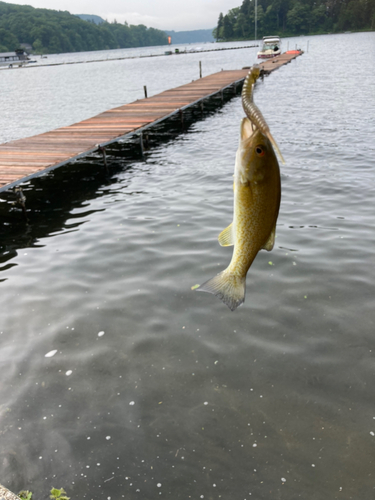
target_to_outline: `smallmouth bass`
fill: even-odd
[[[281,188],[279,164],[270,140],[252,120],[253,113],[245,109],[248,116],[242,119],[240,130],[240,141],[236,156],[234,179],[234,212],[233,221],[219,236],[219,243],[223,246],[234,246],[231,262],[226,269],[200,286],[197,290],[211,293],[218,297],[233,311],[245,301],[246,276],[249,269],[256,256],[261,249],[272,250],[275,240],[276,223],[279,211],[281,195]],[[244,94],[241,99],[244,103]]]

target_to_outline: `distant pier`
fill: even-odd
[[[240,70],[222,71],[194,81],[190,83],[161,93],[149,98],[145,98],[110,110],[78,123],[35,136],[13,141],[0,145],[0,191],[6,191],[58,167],[95,152],[101,152],[105,161],[105,147],[124,140],[129,136],[138,134],[140,147],[143,148],[142,134],[157,124],[178,114],[183,123],[184,113],[193,107],[203,107],[204,101],[217,97],[223,102],[224,94],[234,96],[241,87],[250,68],[244,68]],[[268,74],[291,61],[303,53],[302,51],[290,51],[272,59],[260,63],[263,74]]]
[[[170,48],[162,53],[152,54],[146,54],[130,56],[125,56],[113,58],[98,59],[75,61],[67,61],[52,63],[38,64],[36,60],[31,61],[27,64],[20,66],[6,67],[0,68],[0,70],[17,69],[24,69],[42,67],[48,67],[65,65],[82,64],[104,62],[117,61],[130,59],[134,59],[156,57],[162,57],[172,55],[197,54],[218,51],[235,50],[259,47],[259,45],[246,45],[248,46],[234,47],[223,47],[212,49],[200,49],[198,50],[193,47],[189,50],[186,49],[182,50],[175,48],[173,52]]]

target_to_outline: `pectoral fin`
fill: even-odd
[[[234,244],[235,237],[234,236],[234,232],[233,221],[229,226],[220,233],[218,237],[218,240],[221,246],[233,246]]]
[[[266,243],[263,247],[264,250],[270,251],[273,249],[275,241],[276,228],[276,224],[275,224]]]

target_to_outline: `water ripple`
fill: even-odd
[[[373,68],[368,65],[374,45],[374,33],[311,37],[309,52],[266,78],[256,87],[255,100],[265,115],[288,163],[281,168],[283,189],[276,244],[272,253],[260,252],[248,273],[246,303],[233,314],[214,296],[194,292],[191,288],[226,268],[233,250],[219,246],[216,235],[232,220],[232,177],[242,111],[239,96],[180,136],[149,151],[141,161],[111,157],[111,174],[105,174],[99,160],[82,161],[34,181],[25,188],[30,207],[30,225],[25,227],[14,209],[8,211],[1,232],[0,394],[1,480],[16,492],[27,486],[38,496],[45,494],[45,485],[63,485],[69,496],[79,498],[153,498],[160,493],[175,498],[254,498],[275,497],[327,499],[342,493],[347,498],[368,498],[372,487],[375,416],[373,409],[375,250],[373,156],[374,121]],[[196,78],[201,53],[188,59],[140,60],[109,62],[105,74],[97,63],[1,73],[8,88],[45,88],[45,99],[29,95],[28,116],[42,102],[61,98],[62,119],[72,122],[137,97],[136,82],[150,80],[157,91]],[[207,72],[241,67],[255,56],[255,49],[205,54],[203,64]],[[35,116],[24,123],[35,133],[62,124]],[[340,46],[347,62],[343,66],[340,53],[326,51],[327,43]],[[6,133],[11,138],[23,133],[13,124]],[[88,80],[94,94],[82,96]],[[369,47],[365,62],[359,49]],[[306,44],[307,36],[289,42]],[[59,79],[65,89],[55,87]]]

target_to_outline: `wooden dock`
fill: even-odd
[[[170,90],[161,93],[152,97],[143,99],[109,110],[94,117],[75,124],[38,135],[6,143],[0,145],[0,191],[6,191],[34,177],[98,150],[98,145],[103,147],[120,140],[131,134],[140,133],[150,127],[200,102],[222,92],[231,87],[235,90],[238,84],[242,84],[250,68],[245,68],[241,70],[222,71]],[[265,75],[288,63],[303,52],[286,53],[260,64]]]

